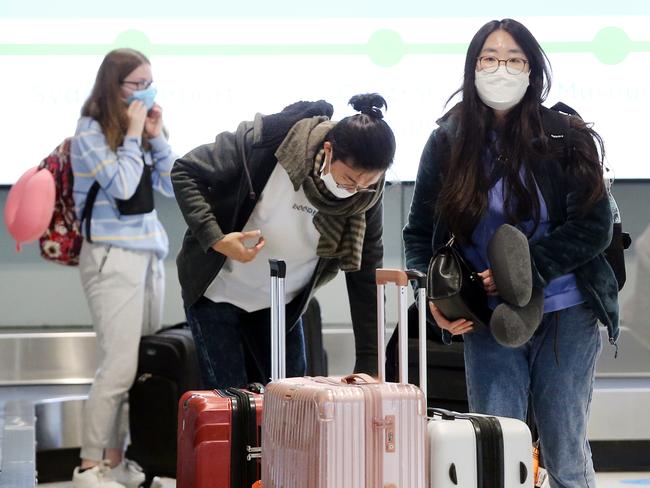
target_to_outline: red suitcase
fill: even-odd
[[[263,385],[253,385],[248,391],[236,388],[207,391],[188,391],[180,398],[178,411],[177,464],[177,488],[249,488],[261,478],[260,456],[263,392]],[[283,261],[270,260],[271,270],[271,304],[273,323],[284,319],[284,280],[286,269]],[[282,344],[272,328],[272,379],[284,376],[284,362],[278,359],[284,355]]]
[[[177,481],[178,488],[215,488],[250,487],[261,477],[259,464],[260,450],[260,428],[262,421],[262,395],[245,390],[231,388],[224,390],[200,391],[187,391],[181,398],[179,406]]]

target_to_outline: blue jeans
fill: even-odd
[[[219,389],[230,387],[242,387],[252,382],[260,382],[265,384],[269,381],[271,372],[270,308],[250,313],[228,303],[215,303],[203,297],[185,311],[196,345],[204,388]],[[288,377],[305,376],[306,365],[304,339],[301,319],[286,336],[286,371]]]
[[[507,348],[498,344],[487,329],[482,328],[465,335],[465,360],[470,410],[474,412],[514,418],[525,420],[530,398],[540,437],[541,450],[552,488],[567,487],[595,487],[595,477],[587,435],[587,425],[595,375],[595,364],[601,350],[601,341],[594,313],[582,303],[564,310],[544,314],[543,320],[533,337],[524,345],[518,348]]]

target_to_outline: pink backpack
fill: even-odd
[[[65,265],[73,266],[78,265],[83,238],[80,231],[81,222],[75,213],[75,205],[73,197],[73,176],[70,158],[70,150],[71,138],[66,138],[36,167],[28,169],[10,190],[5,208],[5,222],[9,232],[17,242],[17,251],[21,244],[39,240],[40,253],[44,259]],[[90,215],[100,185],[95,181],[89,191],[81,220],[87,219],[87,235],[90,231]]]
[[[52,174],[47,171],[39,170],[39,167],[32,167],[26,171],[10,189],[4,209],[4,219],[8,232],[16,240],[16,250],[20,252],[21,244],[36,241],[43,233],[50,222],[54,207],[55,193],[55,183]]]
[[[49,225],[39,239],[40,252],[43,258],[61,264],[73,266],[78,265],[81,246],[83,239],[80,230],[80,222],[75,213],[75,208],[73,196],[73,177],[70,159],[70,147],[71,139],[67,138],[39,164],[39,168],[48,170],[54,177],[56,192],[53,212]]]

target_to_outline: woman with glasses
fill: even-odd
[[[393,132],[383,119],[382,108],[386,106],[385,100],[376,94],[354,96],[349,102],[359,113],[336,122],[331,120],[332,106],[324,101],[295,103],[276,114],[241,123],[235,132],[219,134],[214,143],[203,145],[177,160],[172,171],[172,179],[177,200],[188,226],[177,264],[187,318],[197,345],[204,383],[207,388],[241,387],[252,381],[267,382],[270,376],[270,298],[268,257],[286,260],[287,338],[287,376],[305,375],[305,348],[300,318],[315,290],[329,281],[340,271],[345,271],[356,344],[356,371],[376,372],[376,306],[375,269],[382,264],[382,202],[385,172],[393,160],[396,145]]]
[[[447,343],[453,335],[463,334],[470,411],[526,420],[529,400],[539,429],[541,449],[552,487],[595,487],[594,471],[587,436],[587,422],[594,381],[595,364],[602,346],[596,321],[608,326],[610,341],[614,344],[618,335],[617,282],[602,254],[611,239],[612,217],[602,175],[602,144],[597,134],[578,117],[567,117],[572,143],[567,155],[545,134],[543,120],[552,114],[541,105],[551,85],[549,61],[535,38],[522,24],[510,19],[486,23],[473,37],[466,56],[461,102],[444,115],[427,142],[422,155],[408,221],[403,233],[407,266],[425,271],[433,253],[454,235],[466,260],[481,274],[486,293],[499,299],[499,290],[493,279],[487,248],[492,235],[505,223],[515,226],[527,236],[534,290],[539,290],[543,311],[541,322],[521,346],[504,347],[489,330],[464,319],[449,320],[431,303],[430,310]]]
[[[168,238],[154,208],[153,189],[168,197],[174,197],[169,173],[175,158],[164,133],[161,107],[154,101],[156,89],[151,86],[153,78],[150,62],[142,53],[131,49],[117,49],[107,54],[100,66],[91,94],[83,105],[75,136],[71,143],[71,162],[74,178],[74,195],[77,214],[82,221],[84,237],[79,266],[82,284],[88,303],[96,335],[100,361],[89,395],[84,415],[81,466],[74,471],[73,484],[74,488],[139,486],[146,478],[135,464],[123,458],[128,430],[127,393],[136,375],[140,337],[157,331],[161,326],[164,290],[163,260],[168,251]]]

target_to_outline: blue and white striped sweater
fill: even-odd
[[[141,148],[141,139],[137,137],[126,137],[122,146],[114,152],[109,147],[99,123],[88,117],[81,117],[78,123],[76,132],[71,144],[71,162],[74,178],[74,197],[76,214],[80,216],[85,203],[87,194],[94,181],[99,181],[100,187],[93,209],[91,223],[91,234],[93,242],[104,243],[135,250],[153,251],[162,259],[168,254],[168,237],[154,210],[148,214],[121,216],[116,206],[115,199],[128,199],[133,195],[141,178],[143,157],[145,164],[153,165],[152,180],[154,189],[168,197],[174,197],[170,176],[171,167],[177,158],[163,135],[150,140],[151,152],[143,152]]]

